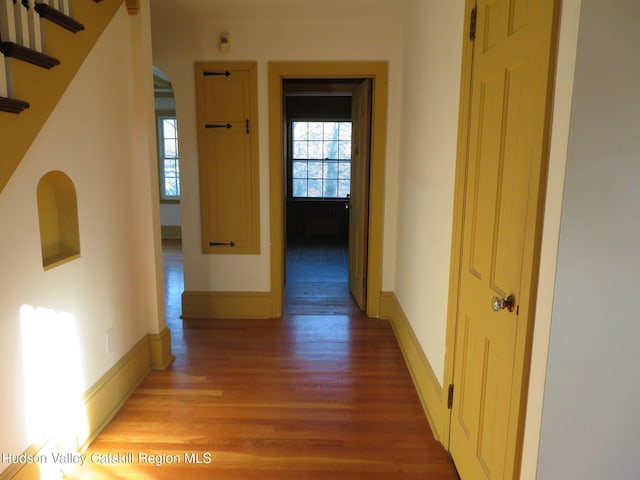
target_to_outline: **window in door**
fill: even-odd
[[[326,199],[347,198],[350,192],[351,168],[351,148],[352,126],[350,121],[305,121],[293,120],[290,124],[290,187],[291,197],[295,199]]]

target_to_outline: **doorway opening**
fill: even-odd
[[[173,352],[180,350],[179,343],[182,336],[182,324],[180,317],[182,312],[181,297],[184,290],[184,271],[182,247],[180,168],[180,155],[175,95],[171,80],[160,68],[153,66],[154,100],[158,154],[159,205],[162,251],[162,262],[164,278],[164,291],[166,323],[172,334]]]
[[[165,73],[157,67],[153,66],[154,98],[158,152],[158,170],[160,201],[160,211],[161,233],[163,241],[177,244],[181,243],[180,176],[180,157],[175,97],[171,82]]]
[[[370,123],[365,129],[370,133],[370,140],[357,143],[371,148],[367,153],[369,158],[366,184],[370,189],[361,195],[353,194],[360,184],[353,179],[364,176],[354,174],[352,166],[359,162],[352,162],[349,217],[363,219],[362,224],[358,226],[364,234],[358,236],[364,243],[359,246],[358,256],[349,255],[350,262],[355,258],[362,258],[363,273],[358,283],[366,290],[366,298],[361,298],[361,309],[370,317],[379,317],[382,289],[382,239],[383,235],[386,133],[388,66],[386,62],[271,62],[269,66],[269,124],[274,127],[270,129],[270,219],[271,311],[273,316],[282,316],[285,283],[286,225],[287,175],[285,171],[285,162],[287,147],[284,134],[285,116],[283,105],[285,81],[294,80],[323,81],[327,83],[351,83],[354,88],[352,95],[363,98],[363,92],[369,95],[369,101],[352,102],[361,106],[367,104]],[[356,198],[366,198],[366,212],[355,216],[353,210],[365,208]]]
[[[354,265],[362,270],[359,277],[365,280],[367,266],[364,257],[367,241],[367,232],[350,228],[354,215],[367,216],[367,208],[356,210],[351,208],[353,190],[362,197],[367,197],[369,189],[369,157],[370,145],[359,149],[359,132],[352,129],[360,120],[353,118],[354,93],[367,79],[289,79],[282,82],[284,120],[283,124],[284,154],[283,184],[285,188],[285,273],[284,306],[285,313],[296,314],[317,313],[319,304],[325,314],[348,314],[360,311],[350,291]],[[360,262],[353,262],[349,255],[356,255],[353,245],[363,245]],[[354,184],[357,180],[351,176],[358,171],[362,178],[360,189]],[[361,291],[363,308],[366,289],[363,284]],[[368,131],[362,140],[370,144],[370,135]],[[365,115],[370,116],[370,94]],[[370,118],[365,127],[370,130]],[[363,201],[368,206],[368,198]]]

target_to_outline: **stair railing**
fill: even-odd
[[[0,52],[0,97],[5,97],[5,98],[9,96],[8,87],[8,82],[7,71],[4,54]]]
[[[43,52],[43,40],[39,14],[37,12],[35,8],[36,0],[25,0],[21,1],[11,0],[0,0],[0,38],[2,42],[10,42],[39,52]],[[50,2],[43,0],[38,0],[37,3],[43,3],[47,4]]]
[[[13,93],[10,64],[6,58],[11,57],[19,58],[45,68],[51,68],[60,62],[45,54],[45,40],[41,23],[41,18],[47,18],[73,31],[78,31],[84,27],[71,19],[71,0],[0,0],[0,100],[13,100]],[[29,105],[25,102],[17,101],[17,113]]]

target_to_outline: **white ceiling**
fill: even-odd
[[[398,17],[403,15],[407,4],[409,0],[171,0],[172,9],[180,8],[195,16],[213,16],[221,19],[284,18],[332,18],[385,17]],[[151,4],[158,2],[163,0],[153,0]]]

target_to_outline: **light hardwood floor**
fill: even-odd
[[[165,248],[165,282],[168,320],[176,362],[166,371],[153,371],[91,446],[87,454],[132,454],[134,462],[84,466],[69,474],[69,479],[131,479],[304,480],[323,479],[446,480],[459,478],[448,454],[433,438],[393,332],[388,321],[369,319],[349,305],[348,313],[325,314],[324,305],[331,302],[317,297],[315,314],[309,312],[314,289],[307,289],[301,314],[287,313],[283,318],[267,320],[179,320],[182,275],[179,245]],[[295,295],[287,299],[287,311],[299,311]]]

